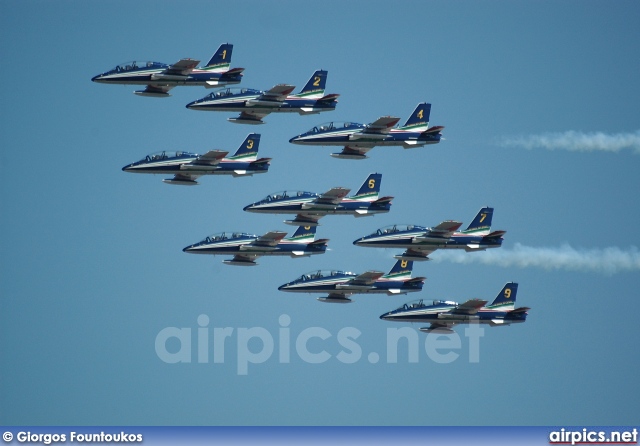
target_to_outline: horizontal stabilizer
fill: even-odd
[[[513,310],[508,313],[511,314],[520,314],[525,313],[531,309],[532,308],[526,307],[520,307],[518,308]]]
[[[250,162],[250,164],[263,164],[268,163],[273,160],[271,159],[273,158],[260,158],[260,159]]]
[[[319,99],[318,98],[318,102],[331,102],[337,99],[340,95],[338,94],[328,94]]]
[[[225,72],[222,76],[223,78],[225,77],[234,76],[241,73],[246,69],[243,68],[234,68]]]
[[[384,205],[389,203],[395,198],[391,196],[384,196],[386,197],[382,197],[370,203],[373,205]]]
[[[404,281],[404,283],[411,283],[424,282],[426,279],[426,277],[415,277],[408,280]]]
[[[428,134],[438,133],[444,129],[444,126],[435,126],[428,129],[421,133]]]
[[[506,231],[500,230],[496,231],[494,231],[487,235],[482,238],[499,238],[506,234]]]
[[[323,245],[328,243],[329,241],[329,239],[323,238],[325,239],[321,239],[315,240],[309,243],[309,245]]]

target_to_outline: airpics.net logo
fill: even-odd
[[[617,445],[637,444],[638,440],[638,432],[636,428],[628,431],[600,431],[584,428],[581,430],[571,430],[563,428],[558,431],[549,432],[549,444],[556,445],[584,445],[588,444]]]
[[[382,356],[375,350],[365,355],[359,341],[363,332],[354,327],[345,327],[333,332],[325,328],[316,326],[297,330],[291,330],[291,317],[286,314],[280,315],[276,334],[263,327],[210,327],[210,318],[204,313],[197,317],[197,327],[166,327],[158,332],[155,339],[155,352],[159,359],[167,364],[188,363],[209,364],[224,364],[236,358],[238,375],[249,375],[249,365],[255,366],[271,360],[275,355],[279,364],[290,364],[293,355],[307,364],[322,364],[332,360],[345,364],[353,364],[365,360],[374,365],[384,359],[388,363],[398,363],[399,357],[410,363],[418,363],[421,357],[440,364],[450,363],[462,358],[476,364],[480,359],[480,338],[484,336],[484,329],[478,323],[471,323],[462,330],[468,347],[468,355],[465,359],[459,352],[463,346],[463,338],[457,333],[421,333],[413,327],[386,328],[386,345],[381,350],[385,352]],[[326,350],[336,351],[333,355]]]

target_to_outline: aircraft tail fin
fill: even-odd
[[[356,194],[350,198],[363,201],[375,201],[378,199],[379,195],[382,174],[378,173],[374,173],[369,175]]]
[[[258,160],[257,159],[261,135],[256,133],[252,133],[247,136],[234,155],[230,159],[250,162]]]
[[[233,48],[233,44],[226,43],[221,45],[218,49],[213,55],[209,61],[205,66],[209,71],[220,72],[225,72],[229,69]]]
[[[392,268],[386,275],[382,276],[383,279],[392,280],[400,280],[405,281],[411,279],[413,265],[413,261],[400,259],[396,262]]]
[[[490,207],[483,207],[477,214],[474,219],[464,231],[461,231],[466,234],[470,234],[482,236],[489,235],[492,222],[492,217],[494,209]]]
[[[317,226],[299,226],[295,232],[292,237],[286,238],[285,240],[298,243],[312,243],[315,239],[316,232]]]
[[[311,77],[307,83],[301,91],[295,96],[300,97],[314,99],[319,99],[323,97],[324,93],[327,75],[328,72],[325,70],[317,70]]]
[[[498,309],[506,311],[510,311],[514,309],[518,287],[518,283],[511,282],[506,284],[500,292],[492,303],[492,304],[487,306],[487,308]]]
[[[420,132],[428,130],[430,116],[431,104],[422,102],[418,104],[414,111],[401,128],[403,130],[408,130]]]

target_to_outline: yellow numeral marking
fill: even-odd
[[[226,50],[223,50],[222,55],[222,59],[225,60],[226,58]]]
[[[371,189],[375,187],[375,181],[374,179],[370,179],[368,183],[368,187]]]
[[[305,226],[304,229],[306,230],[310,230],[310,226]]]
[[[484,212],[481,216],[481,218],[479,222],[480,223],[482,223],[485,219],[487,214],[484,214]]]
[[[511,295],[511,289],[506,289],[504,293],[504,295],[505,299],[509,299]]]
[[[402,268],[406,268],[407,266],[408,261],[406,260],[402,260],[401,262],[401,266]]]
[[[248,140],[247,143],[247,149],[252,149],[254,144],[254,140]]]
[[[420,119],[424,118],[423,117],[423,111],[422,109],[417,113],[417,117]]]
[[[314,81],[313,86],[317,86],[316,87],[320,86],[320,84],[321,78],[318,76],[317,75],[314,79]]]

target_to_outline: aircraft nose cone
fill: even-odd
[[[286,287],[287,285],[285,284],[280,286],[279,285],[278,290],[283,291]]]
[[[253,204],[252,206],[251,204],[246,206],[243,209],[243,211],[251,212],[253,210],[252,208]]]
[[[364,239],[365,238],[360,238],[353,241],[353,245],[356,245],[357,246],[361,244],[361,243]]]
[[[126,172],[130,171],[131,165],[131,164],[127,165],[122,168],[122,171]]]
[[[387,320],[390,313],[391,312],[387,312],[387,313],[382,314],[379,318],[382,320]]]
[[[186,247],[181,250],[186,253],[189,253],[193,251],[193,245],[190,245]]]
[[[189,103],[184,106],[188,109],[191,109],[195,107],[193,107],[196,102],[194,101]]]

